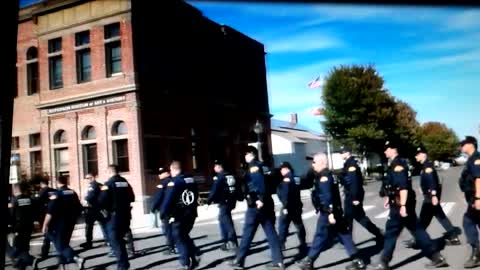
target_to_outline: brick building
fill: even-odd
[[[57,175],[69,175],[71,187],[84,197],[87,185],[83,179],[86,173],[95,173],[102,182],[108,178],[106,170],[108,164],[115,163],[119,165],[122,174],[132,184],[137,198],[134,207],[136,213],[143,213],[156,184],[156,171],[174,158],[183,162],[185,171],[192,173],[203,188],[207,188],[210,182],[213,161],[217,158],[225,159],[233,169],[240,167],[242,146],[257,139],[253,127],[257,119],[264,124],[266,132],[262,133],[264,159],[270,162],[269,115],[263,45],[227,26],[220,25],[204,17],[198,10],[182,1],[167,1],[160,10],[150,6],[152,1],[123,0],[111,1],[66,0],[62,1],[48,0],[20,9],[17,49],[18,87],[14,107],[12,150],[12,163],[18,166],[20,174],[27,178],[37,175],[50,175],[54,185]]]

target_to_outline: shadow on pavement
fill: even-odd
[[[392,266],[391,265],[391,269],[397,269],[408,264],[418,260],[425,256],[424,255],[423,252],[420,252],[415,255],[408,258]],[[443,237],[439,237],[441,238],[433,239],[432,240],[433,243],[432,243],[435,248],[435,251],[439,252],[445,248],[445,238]]]

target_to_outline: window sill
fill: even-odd
[[[63,88],[63,84],[62,86],[54,87],[50,87],[49,91],[50,90],[55,90],[62,89]]]
[[[124,76],[124,73],[122,72],[116,72],[118,73],[114,73],[109,76],[106,77],[108,78],[119,77]]]

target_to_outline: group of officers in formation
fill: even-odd
[[[268,269],[285,269],[283,254],[290,223],[295,225],[299,242],[299,254],[296,265],[302,270],[311,270],[318,256],[338,241],[343,245],[352,262],[345,269],[359,270],[367,268],[352,239],[354,219],[374,236],[377,246],[383,247],[379,261],[371,266],[377,270],[388,270],[398,238],[404,227],[409,230],[413,238],[405,242],[407,247],[421,249],[423,255],[430,259],[427,269],[449,266],[446,260],[435,246],[426,230],[434,216],[445,229],[445,244],[450,245],[460,245],[461,229],[453,225],[443,211],[441,205],[442,184],[432,162],[428,160],[426,151],[422,146],[418,147],[415,159],[421,164],[420,182],[423,198],[420,218],[415,214],[416,196],[412,184],[406,160],[399,157],[397,142],[386,141],[384,152],[389,161],[388,169],[379,194],[384,200],[384,207],[390,209],[384,231],[378,228],[366,215],[363,206],[365,192],[362,173],[349,148],[342,146],[341,151],[345,164],[340,174],[336,178],[328,167],[327,155],[319,153],[313,157],[312,170],[306,180],[300,181],[289,162],[283,162],[279,169],[280,177],[278,182],[267,177],[255,147],[249,146],[245,152],[246,167],[240,180],[225,170],[225,164],[219,160],[215,160],[213,184],[208,199],[208,204],[218,204],[222,250],[236,253],[235,259],[228,263],[234,269],[243,269],[253,239],[259,225],[263,227],[271,254],[271,263],[267,264]],[[40,218],[45,236],[42,254],[47,255],[49,240],[54,244],[61,268],[70,263],[76,263],[81,270],[86,260],[76,255],[69,244],[76,221],[82,210],[82,206],[76,193],[69,188],[66,177],[59,177],[57,190],[48,187],[48,182],[44,183],[38,196],[33,198],[28,194],[28,186],[23,183],[15,186],[15,194],[9,205],[12,212],[12,228],[15,238],[8,252],[15,266],[22,269],[30,265],[37,269],[40,258],[29,255],[29,244],[35,218],[34,211],[39,204],[44,210],[45,216]],[[151,212],[160,214],[167,245],[166,254],[179,254],[179,269],[196,269],[200,263],[200,253],[190,235],[198,215],[199,193],[193,177],[182,172],[180,161],[173,161],[168,169],[160,168],[159,175],[160,182],[151,204]],[[110,165],[112,177],[102,185],[89,174],[90,184],[86,198],[86,242],[80,246],[87,249],[92,247],[92,232],[95,221],[100,223],[106,242],[112,249],[111,256],[117,257],[117,270],[130,268],[127,247],[134,253],[132,234],[130,228],[131,204],[135,199],[131,186],[118,172],[116,165]],[[467,209],[463,219],[463,228],[468,243],[472,249],[471,255],[464,264],[464,268],[480,267],[480,248],[478,231],[480,226],[480,158],[475,137],[467,136],[461,143],[462,152],[470,156],[458,182],[467,202]],[[318,221],[311,245],[307,245],[305,227],[302,220],[303,205],[300,194],[303,181],[310,183],[312,203],[318,215]],[[237,236],[231,213],[237,202],[245,200],[247,205],[241,241],[237,243]],[[282,203],[277,233],[275,226],[275,206],[272,196],[274,192]],[[345,194],[343,201],[340,192],[342,186]]]

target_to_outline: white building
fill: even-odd
[[[274,164],[277,168],[283,161],[287,161],[291,163],[297,175],[301,175],[307,172],[311,165],[311,159],[313,155],[319,152],[328,153],[327,137],[323,134],[316,132],[298,124],[298,115],[294,113],[290,115],[290,121],[284,121],[275,119],[271,119],[271,134],[272,152],[274,160]],[[334,169],[342,168],[343,162],[338,154],[332,154],[330,159]]]

